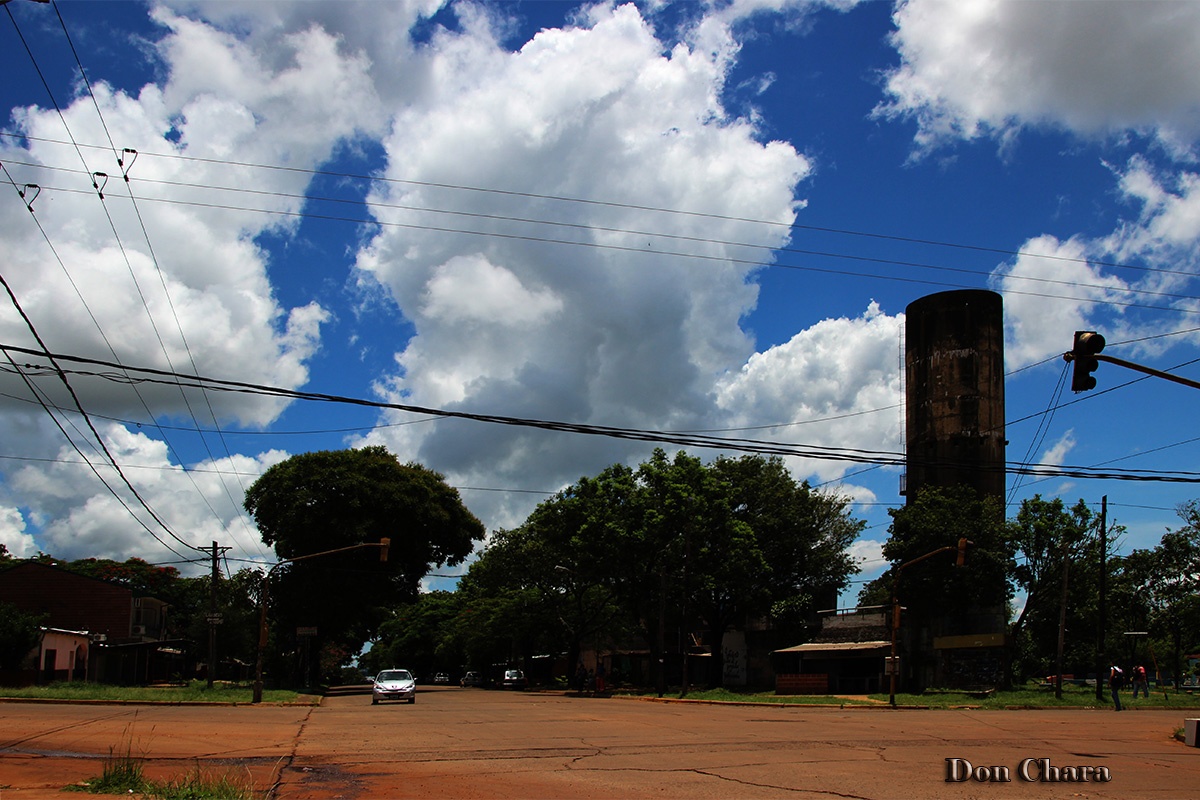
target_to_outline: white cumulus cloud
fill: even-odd
[[[918,146],[924,150],[952,139],[1012,135],[1025,125],[1054,125],[1088,135],[1143,129],[1168,143],[1191,142],[1200,131],[1200,51],[1194,45],[1200,38],[1200,6],[1191,2],[1127,2],[1030,0],[1021,3],[1002,0],[907,0],[898,4],[892,41],[902,60],[887,76],[888,100],[880,105],[877,113],[889,117],[911,117],[919,123]]]

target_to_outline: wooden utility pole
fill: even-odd
[[[213,541],[211,551],[210,607],[207,619],[209,628],[207,666],[207,688],[212,689],[214,685],[216,666],[216,631],[221,619],[218,609],[218,595],[217,588],[220,575],[219,564],[219,555],[229,548],[220,548],[217,541]]]
[[[1059,630],[1058,634],[1056,668],[1057,675],[1055,691],[1056,698],[1061,700],[1062,696],[1063,670],[1063,661],[1065,645],[1066,617],[1068,593],[1069,553],[1068,542],[1064,541],[1062,547],[1062,584],[1060,604]]]
[[[1107,523],[1106,519],[1107,501],[1107,496],[1102,496],[1099,532],[1099,564],[1100,568],[1098,594],[1098,622],[1097,643],[1096,698],[1101,702],[1105,701],[1103,682],[1107,672],[1108,663],[1106,657],[1105,645],[1106,639],[1106,590],[1107,568]]]

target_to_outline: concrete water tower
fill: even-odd
[[[994,496],[1004,501],[1006,474],[1002,296],[985,290],[956,290],[930,295],[914,301],[906,308],[905,349],[907,474],[903,492],[910,503],[922,487],[972,486],[983,496]]]

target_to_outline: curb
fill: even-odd
[[[18,703],[52,705],[105,705],[128,706],[185,706],[208,707],[242,707],[255,706],[288,707],[313,707],[321,705],[322,697],[315,697],[309,701],[302,700],[283,702],[266,702],[255,704],[249,701],[159,700],[114,700],[92,699],[38,698],[0,697],[0,703]]]

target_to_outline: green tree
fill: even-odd
[[[806,631],[807,621],[813,611],[836,606],[838,595],[858,569],[848,550],[866,524],[850,515],[850,498],[813,490],[807,482],[797,484],[780,458],[749,455],[738,458],[718,457],[711,467],[732,489],[733,514],[750,527],[765,562],[765,569],[761,576],[779,635],[791,644]]]
[[[217,658],[219,663],[233,660],[249,665],[255,663],[259,633],[258,598],[261,587],[262,573],[256,570],[244,568],[217,582],[217,613],[222,617],[217,627]],[[200,659],[206,659],[209,627],[208,617],[211,607],[211,576],[205,575],[193,578],[181,578],[169,616],[173,633],[194,642]]]
[[[172,604],[177,601],[177,593],[180,588],[180,573],[174,566],[153,566],[141,558],[133,557],[123,562],[119,562],[109,559],[86,558],[64,563],[62,567],[72,572],[127,587],[137,596],[145,596],[154,597]]]
[[[419,583],[431,566],[461,564],[484,534],[483,524],[463,505],[456,490],[446,484],[441,475],[415,463],[403,464],[383,447],[373,446],[360,449],[313,452],[294,456],[268,469],[247,491],[244,506],[255,519],[264,543],[273,546],[280,559],[291,559],[391,538],[388,563],[379,563],[376,555],[358,550],[288,563],[272,576],[270,594],[277,624],[278,648],[303,649],[292,638],[297,627],[317,627],[318,637],[309,649],[310,656],[326,646],[344,654],[343,662],[353,657],[386,617],[386,608],[416,600]]]
[[[1009,578],[1013,570],[1014,546],[1008,539],[1002,500],[980,495],[971,487],[957,486],[948,488],[930,487],[922,490],[908,505],[888,511],[893,519],[888,542],[884,545],[883,554],[893,565],[861,592],[859,601],[867,605],[889,604],[894,589],[906,610],[904,625],[912,633],[926,632],[930,636],[975,633],[990,627],[1000,629],[1006,624],[1012,589]],[[963,538],[971,541],[963,568],[955,567],[955,556],[949,553],[919,561],[922,557],[943,547],[953,547]],[[914,674],[930,676],[929,654],[923,651],[910,654]]]
[[[496,532],[458,587],[465,599],[452,638],[472,666],[480,667],[534,652],[567,652],[568,665],[577,664],[583,643],[600,647],[619,638],[629,627],[630,609],[639,607],[643,593],[633,589],[632,572],[645,573],[640,519],[642,490],[630,468],[615,464],[593,478],[585,477],[538,506],[520,527]]]
[[[681,451],[670,461],[663,450],[657,448],[651,458],[638,469],[638,479],[646,488],[646,538],[660,555],[660,591],[680,616],[681,650],[687,653],[694,632],[705,628],[712,661],[709,673],[710,684],[719,685],[722,675],[723,633],[766,605],[768,598],[765,584],[761,579],[768,568],[750,525],[733,514],[733,487],[716,471],[705,467],[700,460]]]
[[[1053,674],[1056,666],[1064,567],[1068,569],[1068,585],[1064,671],[1077,674],[1093,673],[1097,667],[1098,586],[1099,566],[1097,519],[1082,499],[1068,509],[1060,498],[1046,500],[1037,495],[1022,502],[1016,518],[1009,523],[1008,536],[1017,553],[1012,572],[1012,581],[1017,591],[1024,594],[1025,602],[1010,628],[1014,649],[1012,677],[1019,681],[1035,676],[1042,677]]]
[[[364,662],[372,673],[394,667],[408,669],[420,678],[427,679],[439,671],[456,671],[461,664],[458,654],[448,644],[448,634],[460,610],[462,598],[457,592],[433,591],[419,596],[414,602],[402,605],[380,626],[379,637],[364,658]]]
[[[795,484],[779,459],[719,459],[709,466],[681,451],[670,457],[660,448],[636,469],[613,464],[595,477],[585,477],[541,504],[519,528],[497,532],[459,587],[465,598],[460,618],[472,621],[457,628],[456,639],[470,652],[515,655],[532,648],[567,651],[573,667],[584,643],[602,648],[622,642],[638,629],[651,649],[650,665],[659,665],[661,652],[690,644],[692,634],[704,633],[711,652],[709,680],[721,680],[722,634],[780,603],[811,612],[815,597],[834,595],[855,568],[845,550],[862,527],[846,513],[847,502]]]
[[[0,670],[18,670],[31,650],[37,648],[41,640],[40,626],[44,617],[25,612],[15,605],[7,602],[0,602]]]
[[[1200,580],[1200,503],[1191,500],[1177,510],[1185,525],[1164,534],[1159,545],[1149,550],[1135,550],[1123,560],[1122,565],[1129,584],[1128,603],[1142,615],[1132,620],[1131,630],[1146,630],[1168,645],[1162,654],[1167,661],[1167,672],[1178,677],[1184,673],[1184,655],[1200,647],[1200,593],[1196,590]]]
[[[888,602],[897,567],[942,547],[955,546],[961,537],[971,541],[964,568],[956,568],[954,555],[932,559],[902,570],[899,586],[903,603],[916,617],[927,619],[930,615],[945,609],[1004,609],[1011,596],[1009,578],[1013,570],[1014,546],[1009,538],[1001,500],[980,496],[970,487],[957,486],[948,488],[926,487],[910,504],[888,511],[893,519],[888,542],[883,546],[883,554],[893,565],[864,589],[864,595],[880,602]]]

